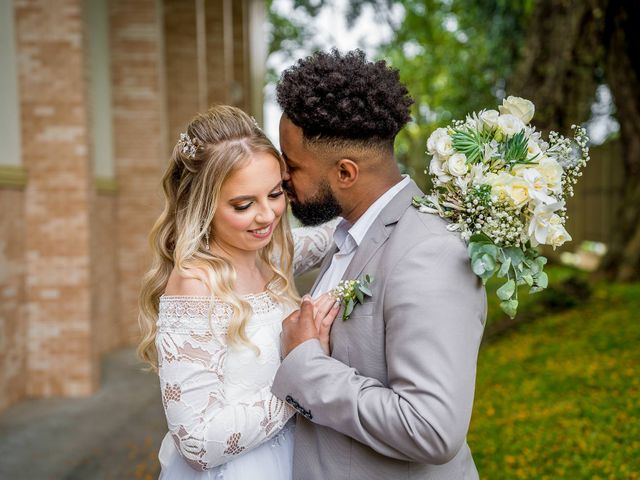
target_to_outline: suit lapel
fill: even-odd
[[[333,257],[337,250],[337,246],[333,243],[332,247],[325,256],[321,264],[319,272],[315,279],[314,283],[310,291],[310,294],[313,295],[318,284],[325,273],[329,267],[332,261]]]
[[[369,261],[388,238],[397,222],[411,205],[412,197],[417,195],[421,196],[423,194],[412,179],[409,184],[396,194],[384,208],[375,220],[365,235],[346,271],[342,278],[344,280],[352,280],[360,277],[363,271]]]

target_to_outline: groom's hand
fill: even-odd
[[[318,329],[314,321],[314,306],[309,296],[305,295],[302,302],[301,308],[291,314],[283,320],[283,324],[281,340],[282,358],[286,357],[290,352],[303,342],[313,338],[319,338]]]

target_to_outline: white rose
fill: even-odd
[[[458,177],[468,174],[468,169],[467,160],[465,155],[461,153],[455,153],[448,159],[447,164],[447,168],[450,174]]]
[[[435,153],[435,145],[438,140],[443,137],[448,135],[447,128],[438,128],[431,134],[427,141],[427,152],[432,155]]]
[[[504,135],[508,136],[512,136],[524,129],[525,127],[524,123],[516,116],[511,114],[504,114],[499,116],[498,121],[498,126],[500,130]]]
[[[448,175],[447,168],[447,164],[446,159],[441,158],[436,152],[432,158],[429,167],[429,173],[436,176],[441,183],[447,183],[452,177]]]
[[[499,108],[501,114],[510,114],[517,117],[525,124],[529,123],[534,115],[535,109],[534,104],[530,101],[520,97],[510,96],[503,100],[503,104]]]
[[[491,172],[486,174],[485,179],[486,183],[491,186],[491,194],[493,202],[498,201],[512,203],[508,190],[513,177],[505,172],[497,174]]]
[[[544,178],[545,178],[550,190],[554,191],[555,193],[559,193],[561,190],[561,185],[563,170],[559,163],[555,159],[545,156],[544,156],[539,160],[537,169]]]
[[[494,129],[497,125],[499,115],[498,111],[494,110],[486,110],[480,113],[479,117],[482,122],[487,130]]]
[[[450,156],[454,153],[454,150],[451,137],[448,135],[444,136],[440,136],[435,143],[435,152],[442,157],[448,158]]]
[[[515,207],[520,207],[526,203],[530,200],[530,191],[528,186],[526,182],[521,179],[517,177],[511,177],[510,181],[506,186],[506,192],[511,204]]]
[[[561,223],[554,223],[550,220],[549,230],[548,228],[547,237],[545,243],[554,247],[558,247],[562,245],[566,242],[572,240],[572,238]]]

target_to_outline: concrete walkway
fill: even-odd
[[[101,389],[93,396],[83,399],[59,399],[31,400],[20,403],[0,413],[0,480],[41,480],[56,479],[72,480],[113,479],[156,479],[159,472],[157,454],[161,440],[167,429],[160,398],[158,380],[154,374],[143,372],[133,350],[128,348],[105,356]]]

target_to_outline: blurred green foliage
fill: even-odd
[[[527,18],[531,15],[534,4],[533,0],[518,1],[514,0],[406,0],[401,2],[405,11],[404,19],[395,28],[395,35],[389,43],[381,47],[380,56],[399,69],[401,78],[416,101],[412,112],[414,121],[401,132],[396,143],[397,160],[407,165],[418,183],[426,189],[429,183],[424,171],[426,167],[425,144],[428,137],[435,128],[445,125],[453,119],[463,119],[467,113],[485,108],[495,108],[499,99],[505,95],[505,85],[515,66],[525,35]]]
[[[386,60],[400,71],[401,78],[416,101],[412,109],[413,120],[400,134],[396,143],[397,159],[423,188],[428,188],[429,182],[424,172],[427,162],[425,151],[425,141],[434,129],[475,110],[495,107],[498,101],[505,93],[505,85],[515,66],[524,38],[527,22],[534,6],[535,0],[351,0],[346,11],[347,22],[350,26],[360,17],[366,7],[372,7],[376,22],[386,22],[394,32],[390,41],[380,46],[378,57]],[[331,4],[331,0],[292,0],[293,9],[286,15],[277,13],[273,7],[273,0],[267,0],[270,25],[269,51],[283,53],[292,57],[308,54],[318,48],[312,41],[315,31],[312,19],[324,7]],[[275,83],[280,72],[269,70],[267,82]],[[398,6],[403,13],[397,17]]]
[[[636,315],[640,308],[640,284],[612,284],[601,282],[591,285],[591,296],[572,308],[556,314],[539,311],[535,322],[525,322],[483,346],[480,353],[473,418],[468,439],[481,478],[499,479],[640,479],[640,378],[637,373],[640,362],[640,324]],[[570,269],[549,269],[551,281],[549,291],[576,278],[586,279]],[[527,315],[527,309],[536,309],[541,294],[534,294],[522,305],[520,314]],[[488,311],[498,313],[498,309],[490,306]]]

